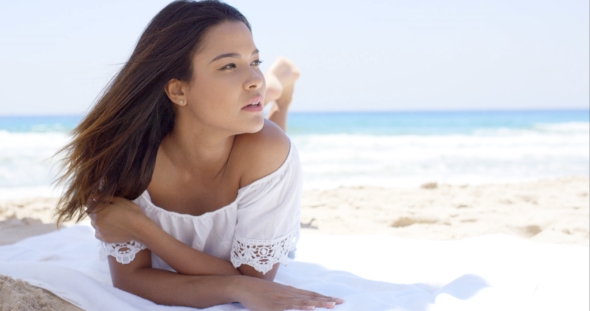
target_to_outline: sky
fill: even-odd
[[[589,109],[589,93],[589,2],[585,0],[548,1],[544,0],[461,0],[447,1],[425,0],[318,1],[234,0],[227,2],[242,12],[252,24],[255,43],[260,50],[263,70],[279,55],[291,59],[301,71],[292,106],[292,111],[355,111]],[[156,0],[52,1],[29,0],[25,1],[3,1],[0,6],[0,115],[30,115],[83,114],[91,107],[104,87],[128,58],[142,32],[152,17],[169,2]]]

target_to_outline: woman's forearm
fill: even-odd
[[[162,305],[185,306],[200,308],[207,308],[212,306],[234,302],[238,302],[250,310],[280,310],[293,309],[312,310],[317,307],[332,308],[337,304],[343,303],[341,299],[328,297],[316,293],[298,289],[280,284],[246,276],[205,276],[185,275],[149,267],[130,269],[124,268],[127,273],[117,273],[118,268],[123,267],[112,258],[109,262],[111,266],[111,273],[114,286],[120,289]]]
[[[145,245],[171,267],[179,273],[189,275],[241,275],[240,271],[234,268],[230,262],[194,249],[177,240],[166,232],[147,217],[138,219],[134,225],[134,230],[137,241]]]
[[[185,275],[164,270],[149,268],[143,268],[135,271],[119,279],[113,278],[113,285],[118,288],[152,301],[158,304],[169,305],[176,305],[189,306],[199,308],[204,308],[237,301],[236,276],[207,276]]]

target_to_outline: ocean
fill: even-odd
[[[415,187],[427,182],[459,184],[504,183],[570,176],[590,176],[590,114],[588,110],[548,111],[474,111],[303,113],[290,113],[288,124],[288,134],[299,151],[304,171],[304,189],[321,189],[350,186]],[[68,132],[76,126],[83,116],[0,116],[0,200],[37,196],[59,196],[61,189],[53,187],[52,183],[57,174],[56,160],[51,157],[69,141]]]

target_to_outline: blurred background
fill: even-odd
[[[301,71],[288,124],[288,133],[298,147],[304,165],[306,189],[367,185],[390,187],[413,187],[426,182],[442,182],[456,184],[521,181],[568,176],[589,176],[589,1],[364,1],[226,1],[240,10],[252,24],[255,42],[260,50],[264,70],[278,55],[291,59]],[[33,196],[58,196],[60,190],[50,186],[56,173],[51,156],[68,141],[68,133],[89,109],[102,89],[127,59],[141,33],[153,16],[170,1],[36,1],[4,2],[0,4],[0,188],[0,200]]]

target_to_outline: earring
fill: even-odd
[[[180,105],[184,105],[184,100],[180,100],[179,103]]]

